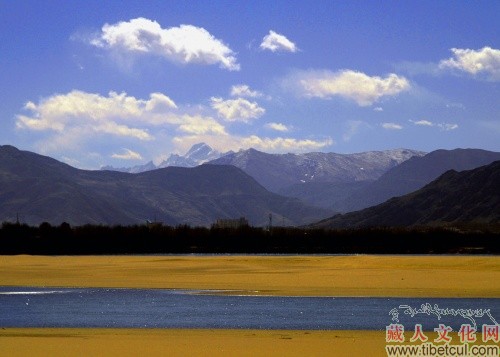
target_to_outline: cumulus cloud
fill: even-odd
[[[142,160],[142,156],[140,154],[129,149],[124,148],[123,151],[123,153],[119,154],[116,153],[111,155],[112,158],[124,160]]]
[[[236,85],[232,86],[231,90],[230,95],[234,97],[246,97],[253,98],[262,97],[262,93],[258,91],[253,90],[252,91],[248,85],[240,84],[242,85]]]
[[[293,138],[284,138],[280,137],[276,138],[262,138],[255,135],[252,135],[248,137],[241,138],[241,146],[244,148],[254,148],[259,150],[275,152],[301,152],[321,149],[322,148],[333,144],[333,140],[329,138],[324,140],[297,139]]]
[[[178,130],[186,133],[199,135],[212,134],[223,135],[227,135],[224,126],[219,123],[211,117],[206,117],[199,115],[184,115],[180,117]]]
[[[458,124],[452,123],[434,123],[427,120],[418,120],[420,121],[408,120],[411,122],[415,125],[420,126],[436,127],[442,130],[443,131],[449,131],[457,129],[459,127]]]
[[[150,100],[146,102],[146,104],[145,108],[147,111],[156,112],[161,112],[165,110],[166,109],[177,108],[177,106],[172,99],[161,93],[153,93],[151,94],[150,95]]]
[[[381,124],[381,125],[384,129],[391,130],[400,130],[404,128],[400,125],[395,123],[389,122],[386,122]]]
[[[265,113],[265,109],[261,107],[255,102],[251,102],[247,100],[242,98],[223,100],[222,98],[212,97],[211,100],[211,107],[216,110],[219,116],[225,120],[233,122],[236,121],[248,122],[252,119],[255,119],[260,117]]]
[[[289,128],[285,125],[281,123],[276,123],[273,122],[265,124],[265,127],[270,129],[282,132],[286,132],[289,131]]]
[[[226,131],[223,121],[238,120],[247,121],[263,114],[265,110],[256,104],[241,98],[230,100],[212,98],[213,109],[207,106],[179,106],[164,93],[152,93],[145,99],[137,98],[126,93],[111,92],[105,95],[74,90],[64,94],[55,94],[35,102],[27,102],[21,114],[16,116],[16,125],[19,131],[28,132],[37,132],[38,141],[34,143],[38,151],[76,163],[78,167],[96,168],[108,163],[105,159],[128,160],[142,160],[143,156],[139,152],[148,152],[149,157],[157,159],[175,149],[184,152],[195,143],[204,142],[221,151],[247,149],[251,147],[270,152],[300,152],[320,149],[334,143],[331,139],[318,140],[284,137],[272,138],[253,135],[247,136]],[[289,129],[286,125],[279,123],[268,123],[269,128],[283,132]],[[99,158],[90,158],[89,153],[99,151]]]
[[[105,24],[100,34],[89,41],[91,45],[124,53],[145,54],[156,55],[181,64],[194,64],[212,65],[217,64],[222,68],[232,71],[238,71],[240,67],[233,51],[220,40],[216,38],[205,29],[191,25],[180,25],[179,27],[163,28],[157,22],[144,18],[136,18],[129,21],[124,21],[113,24]]]
[[[334,142],[330,137],[322,140],[303,139],[280,137],[274,138],[262,137],[255,135],[246,136],[232,135],[221,136],[215,135],[187,135],[185,136],[176,136],[173,141],[180,152],[185,152],[193,145],[200,142],[204,142],[216,149],[222,152],[226,152],[230,150],[237,151],[244,149],[254,148],[261,151],[277,153],[300,152],[305,152],[318,150],[334,144]]]
[[[390,74],[385,77],[373,76],[368,76],[367,74],[350,70],[342,70],[337,72],[325,71],[309,71],[301,72],[292,79],[300,94],[307,97],[315,97],[324,99],[328,99],[337,96],[354,101],[360,106],[369,106],[386,96],[395,96],[410,89],[410,82],[405,78],[394,74]]]
[[[474,75],[484,74],[489,80],[500,81],[500,50],[489,47],[484,47],[478,50],[453,48],[451,50],[453,56],[446,60],[442,60],[439,64],[440,69],[449,69],[461,71]]]
[[[194,112],[178,108],[175,102],[163,93],[151,93],[148,99],[139,99],[124,93],[111,92],[107,95],[103,95],[75,90],[65,94],[57,94],[41,100],[37,103],[29,102],[24,106],[25,113],[18,115],[16,119],[16,125],[19,130],[44,132],[47,136],[36,144],[40,150],[45,153],[65,152],[69,150],[82,150],[78,147],[91,147],[95,146],[112,148],[119,143],[122,147],[124,142],[132,142],[136,145],[141,142],[150,142],[158,138],[163,139],[157,145],[164,145],[164,140],[170,138],[177,133],[182,133],[186,135],[211,135],[224,136],[228,135],[224,126],[211,116],[203,113],[204,108],[199,108]],[[109,157],[117,159],[140,160],[131,152],[115,153]]]
[[[147,130],[143,129],[136,128],[132,128],[126,125],[120,124],[113,122],[107,122],[105,123],[101,123],[97,125],[92,126],[93,131],[100,133],[108,134],[118,136],[128,137],[135,138],[141,140],[153,140],[153,137],[149,134]]]
[[[381,107],[376,107],[372,109],[377,112],[382,112],[383,110],[383,108]]]
[[[169,98],[159,93],[152,93],[149,100],[141,100],[123,93],[110,92],[108,96],[74,90],[66,94],[57,94],[41,100],[38,104],[29,101],[24,108],[31,115],[17,115],[16,126],[21,129],[28,129],[41,131],[48,130],[63,133],[67,130],[78,127],[84,132],[92,131],[116,135],[133,137],[142,140],[148,140],[153,139],[146,130],[129,125],[136,120],[142,121],[144,113],[149,113],[149,120],[154,120],[158,107],[175,108],[175,103]]]
[[[153,138],[144,127],[145,124],[156,125],[168,122],[171,116],[164,115],[178,108],[172,99],[161,93],[153,93],[145,100],[136,98],[125,93],[110,92],[108,96],[76,90],[63,94],[57,94],[41,100],[38,104],[29,101],[24,107],[25,111],[30,112],[29,115],[18,115],[16,122],[17,128],[42,131],[47,130],[58,132],[62,135],[71,129],[78,128],[82,134],[92,132],[135,138],[141,140],[149,140]]]
[[[281,34],[279,34],[271,30],[268,35],[264,37],[261,44],[260,43],[260,48],[264,50],[269,50],[273,52],[280,52],[278,51],[287,52],[293,52],[291,53],[297,52],[297,48],[295,44],[288,39],[288,38]]]

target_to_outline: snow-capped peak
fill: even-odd
[[[194,167],[202,164],[211,160],[218,159],[222,154],[208,145],[204,143],[199,143],[192,146],[188,152],[184,155],[173,154],[166,160],[161,163],[158,167],[162,168],[170,166],[189,167]]]

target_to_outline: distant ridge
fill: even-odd
[[[114,171],[130,173],[139,173],[147,171],[149,171],[157,169],[157,166],[151,161],[150,161],[143,165],[138,165],[131,167],[126,167],[116,168],[112,166],[109,165],[101,167],[101,170]]]
[[[308,207],[299,201],[268,192],[252,178],[236,167],[228,166],[204,165],[193,168],[170,167],[136,174],[108,171],[90,171],[77,169],[48,157],[25,151],[21,151],[11,146],[0,146],[0,221],[15,222],[17,213],[23,223],[37,225],[45,221],[55,225],[65,222],[75,225],[88,224],[142,224],[154,218],[166,224],[175,225],[183,224],[208,226],[218,218],[238,218],[244,216],[254,225],[267,225],[269,213],[285,225],[305,224],[330,215],[331,211]]]
[[[401,197],[393,198],[382,204],[359,211],[335,216],[312,225],[317,228],[357,228],[383,226],[393,226],[436,225],[455,223],[476,223],[483,224],[500,223],[500,161],[496,161],[491,164],[474,169],[460,172],[449,170],[438,178],[419,190]]]
[[[456,149],[452,150],[437,150],[421,157],[415,156],[388,171],[375,181],[350,195],[344,207],[344,211],[354,211],[375,205],[383,202],[393,197],[401,196],[417,190],[421,188],[449,170],[461,171],[468,170],[492,163],[493,161],[500,160],[500,153],[477,149]]]
[[[205,143],[199,143],[192,146],[188,152],[184,155],[172,154],[165,160],[163,161],[157,166],[151,161],[145,164],[131,167],[126,167],[116,168],[112,166],[103,166],[100,170],[106,170],[133,173],[139,173],[154,170],[160,168],[164,168],[173,166],[178,167],[193,167],[198,166],[212,160],[219,158],[222,154]]]
[[[211,160],[219,158],[222,154],[218,151],[212,148],[208,145],[204,143],[199,143],[192,146],[188,152],[183,156],[172,154],[169,158],[158,165],[158,168],[171,167],[169,166],[186,167],[194,167],[205,163]]]
[[[399,149],[380,151],[373,151],[350,154],[324,153],[318,152],[299,154],[269,154],[253,149],[249,149],[226,155],[210,162],[211,164],[232,165],[238,167],[254,178],[270,191],[284,193],[287,188],[297,185],[322,182],[331,183],[337,183],[356,182],[374,180],[378,178],[389,169],[405,161],[414,156],[424,156],[424,152],[406,149]]]
[[[351,209],[350,197],[356,192],[367,186],[390,169],[413,157],[426,155],[421,151],[406,149],[397,149],[349,154],[325,153],[317,152],[301,154],[269,154],[254,149],[242,150],[235,152],[220,153],[204,143],[195,144],[184,156],[174,154],[157,166],[150,162],[146,164],[127,168],[115,168],[107,166],[101,169],[133,173],[143,172],[165,167],[194,167],[204,163],[219,165],[231,165],[240,168],[255,179],[268,190],[284,196],[297,198],[309,205],[338,212],[344,212]]]

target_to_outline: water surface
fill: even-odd
[[[0,287],[0,327],[78,327],[139,328],[191,328],[286,329],[329,330],[339,329],[356,330],[384,330],[387,325],[395,322],[390,311],[396,308],[399,322],[410,328],[418,323],[431,330],[441,323],[447,324],[457,331],[461,324],[472,322],[459,315],[444,315],[439,318],[434,314],[417,314],[412,317],[404,312],[409,310],[398,306],[405,305],[418,309],[423,304],[437,305],[440,309],[452,309],[456,312],[460,309],[489,309],[492,317],[500,322],[500,299],[400,298],[320,297],[233,296],[214,291],[149,289],[60,288]],[[479,327],[483,324],[494,324],[487,315],[474,319]]]

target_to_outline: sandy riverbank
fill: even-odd
[[[500,257],[484,256],[232,256],[86,256],[80,257],[58,256],[0,256],[0,285],[17,286],[94,287],[108,287],[234,290],[239,293],[270,295],[322,296],[465,297],[500,297]]]
[[[385,346],[422,345],[420,341],[400,343],[394,342],[387,344],[385,340],[385,331],[330,331],[244,330],[148,329],[0,329],[0,354],[7,356],[123,356],[341,356],[387,356]],[[449,335],[452,339],[451,345],[460,345],[458,334],[454,332]],[[494,347],[495,343],[490,341],[484,345],[478,333],[478,341],[473,345]],[[438,337],[437,333],[425,332],[431,342]],[[443,346],[441,342],[435,346]]]
[[[202,289],[230,290],[252,294],[323,296],[500,297],[500,257],[464,256],[191,256],[96,256],[74,257],[20,256],[0,256],[0,285],[15,286],[102,287]],[[385,331],[274,331],[253,330],[117,329],[8,329],[0,329],[0,354],[12,356],[79,356],[102,355],[109,356],[200,355],[204,356],[221,355],[263,355],[312,356],[319,355],[346,356],[385,356]]]
[[[235,356],[260,356],[264,355],[301,356],[384,356],[385,332],[373,331],[274,331],[252,330],[180,330],[112,329],[6,329],[0,331],[0,352],[6,356],[178,356],[216,356],[220,355]]]

